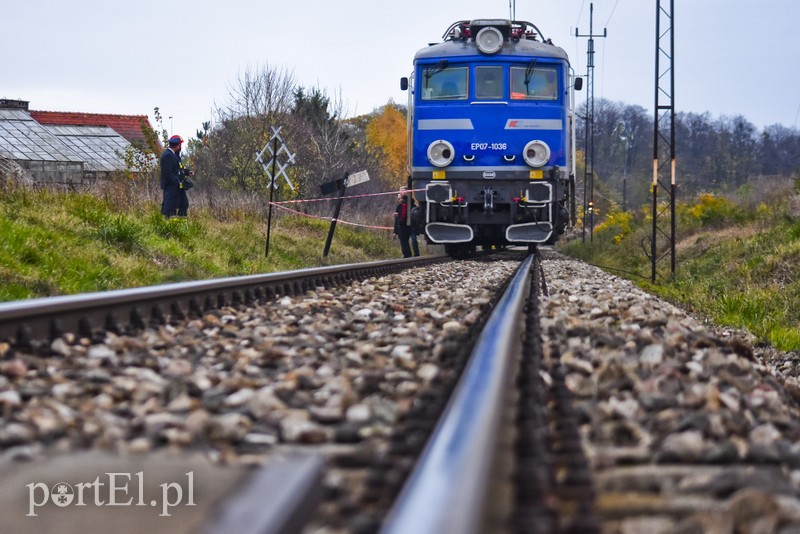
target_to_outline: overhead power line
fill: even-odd
[[[800,117],[800,105],[799,103],[794,123],[794,127],[796,130],[798,122],[798,117]]]
[[[576,25],[574,26],[578,27],[580,25],[580,21],[583,9],[585,5],[585,0],[583,0],[580,8],[579,11],[578,17],[576,21]]]
[[[619,0],[616,0],[608,19],[605,25],[607,27],[609,24],[613,16],[619,2]]]

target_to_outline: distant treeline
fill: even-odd
[[[705,191],[722,192],[735,190],[746,184],[757,186],[759,179],[797,176],[800,171],[800,130],[786,127],[778,124],[767,127],[760,131],[742,115],[714,118],[708,112],[702,113],[676,113],[676,166],[677,180],[680,196],[687,199]],[[595,114],[594,167],[596,184],[614,200],[622,204],[623,181],[627,182],[626,208],[637,207],[648,202],[653,166],[653,114],[642,107],[601,99],[595,101]],[[577,126],[578,149],[583,150],[585,142],[585,121],[579,118]],[[586,117],[586,105],[578,109],[578,117]],[[582,166],[578,171],[579,185],[583,175]]]

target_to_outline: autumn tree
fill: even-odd
[[[390,101],[380,111],[376,112],[366,127],[366,140],[369,147],[379,152],[390,183],[399,187],[406,183],[407,172],[407,138],[406,119],[404,114],[397,105]]]

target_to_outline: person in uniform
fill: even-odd
[[[183,140],[179,135],[174,135],[168,139],[169,146],[160,157],[160,183],[163,193],[161,212],[166,218],[186,218],[188,211],[188,196],[186,192],[189,183],[184,178],[193,174],[182,166],[180,154]]]

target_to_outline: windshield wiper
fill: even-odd
[[[424,75],[425,76],[426,84],[425,82],[426,87],[431,77],[445,69],[448,63],[448,59],[444,59],[440,61],[432,68],[427,69]]]
[[[525,73],[524,84],[526,88],[526,94],[530,94],[529,86],[536,64],[536,58],[533,58],[529,63],[526,69]]]

